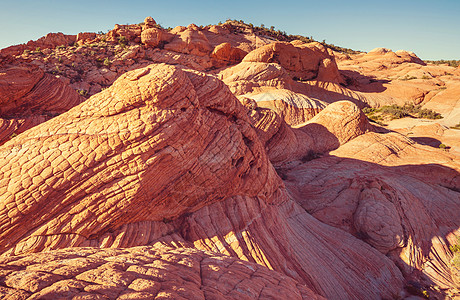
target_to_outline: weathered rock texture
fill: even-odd
[[[177,34],[176,35],[171,42],[165,45],[165,49],[181,53],[190,54],[201,56],[209,55],[211,53],[212,49],[211,45],[206,37],[196,25],[190,24],[187,28],[183,29],[178,29],[178,31],[173,33]]]
[[[257,106],[260,107],[268,108],[274,111],[283,118],[286,123],[293,126],[304,123],[309,120],[326,107],[328,104],[318,99],[311,98],[302,94],[296,93],[286,89],[269,89],[260,93],[254,93],[246,94],[243,96],[255,100]]]
[[[246,262],[227,256],[186,248],[172,248],[158,245],[153,247],[137,247],[126,249],[77,248],[65,250],[4,258],[0,258],[2,273],[0,281],[0,296],[4,299],[242,299],[274,299],[282,296],[291,299],[324,299],[291,278],[253,263]]]
[[[247,55],[242,62],[254,62],[277,63],[287,70],[290,76],[302,80],[307,80],[316,79],[320,81],[329,81],[338,83],[343,82],[339,73],[334,59],[321,44],[317,43],[306,44],[299,41],[294,41],[293,43],[277,42],[258,48]]]
[[[147,220],[154,221],[173,218],[196,210],[225,196],[236,194],[256,195],[260,193],[271,194],[281,183],[269,166],[262,147],[241,106],[221,82],[207,75],[182,71],[171,66],[158,65],[128,73],[112,86],[71,111],[25,133],[18,139],[5,144],[2,153],[2,194],[5,200],[2,204],[3,213],[2,235],[9,237],[0,242],[3,251],[22,240],[20,252],[41,246],[35,239],[50,240],[54,237],[60,240],[68,234],[70,240],[77,239],[89,240],[91,236],[97,237],[124,224]],[[27,218],[34,215],[44,216],[22,225],[20,215]],[[60,208],[48,201],[49,196],[65,205]],[[206,187],[197,190],[189,188],[189,184]],[[43,165],[37,166],[38,160],[42,160]],[[10,162],[17,166],[10,169]],[[30,171],[35,164],[36,172]],[[134,201],[137,206],[127,205]],[[208,95],[210,87],[214,92]]]
[[[67,112],[26,132],[2,146],[1,178],[1,252],[8,255],[74,246],[127,247],[149,244],[159,240],[176,245],[186,244],[197,248],[215,251],[260,264],[287,274],[316,293],[331,298],[393,297],[401,293],[403,283],[400,272],[390,260],[371,247],[339,229],[324,225],[312,217],[288,196],[283,183],[272,166],[245,109],[223,84],[214,77],[165,65],[154,65],[124,74],[114,85]],[[368,269],[366,277],[362,276],[362,268]]]
[[[425,285],[434,284],[445,289],[454,287],[455,283],[449,266],[452,255],[448,248],[449,244],[455,244],[459,226],[460,197],[458,190],[460,183],[458,173],[459,165],[454,156],[443,151],[416,144],[410,139],[395,133],[380,134],[374,133],[367,133],[338,148],[327,156],[285,171],[287,186],[298,203],[319,220],[348,232],[365,241],[391,258],[402,271],[406,278],[415,278],[421,275],[421,280]],[[420,165],[420,156],[424,162]]]
[[[79,95],[69,86],[62,81],[49,74],[45,74],[41,69],[32,65],[22,67],[10,66],[5,66],[0,69],[0,127],[4,130],[0,130],[0,145],[12,137],[61,113],[62,113],[85,100]]]

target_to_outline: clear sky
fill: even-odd
[[[235,19],[258,25],[272,26],[289,34],[299,34],[313,37],[314,39],[357,50],[369,51],[377,47],[386,47],[395,51],[402,49],[412,51],[423,59],[460,59],[460,0],[344,0],[290,1],[286,0],[244,1],[237,0],[225,1],[196,1],[174,0],[153,1],[119,0],[106,1],[100,0],[83,0],[77,1],[55,0],[0,0],[0,48],[37,39],[49,32],[60,32],[71,34],[88,31],[97,32],[112,29],[115,24],[128,24],[141,23],[146,16],[151,16],[164,27],[172,27],[194,23],[198,25],[216,24],[227,19]]]

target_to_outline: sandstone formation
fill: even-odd
[[[171,42],[165,45],[165,49],[181,53],[190,54],[201,56],[209,55],[212,50],[211,46],[205,35],[201,31],[195,24],[190,24],[188,27],[177,32]]]
[[[348,232],[364,240],[389,257],[398,265],[406,278],[416,278],[422,272],[421,281],[447,289],[455,286],[453,275],[449,266],[452,255],[447,246],[455,241],[459,226],[460,197],[458,191],[460,184],[458,173],[459,165],[454,156],[427,146],[420,146],[404,136],[394,133],[381,134],[367,133],[338,148],[327,156],[285,171],[287,187],[301,205],[314,216],[323,222]],[[424,158],[424,164],[418,164],[421,154]]]
[[[10,66],[5,66],[0,69],[0,122],[2,130],[0,133],[0,145],[13,136],[64,112],[83,101],[82,97],[78,95],[75,91],[62,81],[49,74],[45,74],[41,69],[32,65],[22,67]]]
[[[281,295],[290,299],[324,299],[289,277],[256,264],[242,261],[234,258],[214,253],[185,248],[174,248],[157,245],[152,247],[136,247],[128,249],[110,249],[84,248],[55,251],[39,254],[25,255],[6,258],[0,258],[0,265],[4,271],[0,296],[5,299],[210,299],[262,299],[277,298]]]
[[[253,109],[250,114],[251,121],[256,128],[260,139],[265,144],[265,148],[271,162],[275,167],[279,167],[296,160],[308,161],[315,158],[319,155],[335,149],[358,136],[370,131],[374,131],[373,126],[369,124],[367,119],[357,106],[350,102],[346,101],[339,101],[328,106],[309,121],[299,124],[293,128],[289,126],[273,111],[269,109]]]
[[[119,25],[107,33],[51,34],[38,40],[0,50],[0,298],[10,299],[256,299],[413,299],[418,296],[439,299],[459,297],[459,240],[460,185],[458,68],[425,63],[412,52],[378,48],[368,53],[341,53],[339,48],[300,37],[231,20],[219,25],[198,26],[194,24],[165,29],[149,16],[141,24]],[[360,108],[408,104],[442,113],[443,119],[429,120],[414,116],[372,124]]]
[[[260,93],[245,94],[244,96],[252,99],[256,102],[258,107],[268,108],[274,111],[284,119],[284,121],[290,125],[297,125],[305,122],[309,120],[327,106],[328,104],[318,99],[311,98],[302,94],[296,93],[286,89],[270,89]]]
[[[236,48],[232,47],[230,43],[226,42],[216,46],[211,54],[212,58],[217,61],[214,65],[219,66],[224,66],[230,64],[235,64],[241,62],[243,58],[247,55],[247,52],[238,48]]]
[[[46,36],[42,37],[35,41],[29,41],[28,43],[9,47],[0,50],[0,54],[5,56],[12,55],[18,55],[22,54],[25,50],[30,51],[40,51],[44,49],[52,49],[59,46],[67,46],[71,45],[77,41],[77,35],[66,35],[61,32],[57,33],[48,33]]]
[[[243,62],[254,62],[277,63],[287,70],[290,76],[302,80],[307,80],[316,79],[322,81],[329,81],[338,83],[342,82],[341,76],[338,72],[337,66],[333,58],[321,44],[317,43],[305,44],[299,41],[291,43],[276,42],[259,48],[248,54],[243,60]]]
[[[134,24],[132,25],[122,25],[116,24],[113,30],[109,31],[106,35],[108,41],[115,42],[120,42],[124,43],[131,42],[139,43],[140,41],[140,37],[142,29],[141,25]]]
[[[151,243],[161,238],[177,243],[190,243],[199,249],[212,250],[254,262],[285,273],[319,294],[333,298],[364,298],[370,295],[396,295],[401,293],[402,279],[398,269],[376,250],[339,230],[324,226],[305,212],[286,194],[283,183],[271,165],[244,108],[223,84],[214,77],[165,65],[154,65],[124,74],[114,85],[67,112],[22,134],[21,139],[8,141],[0,150],[5,158],[2,162],[2,213],[0,246],[4,254],[18,254],[72,246],[129,247]],[[360,275],[363,266],[369,269],[367,278]],[[275,237],[285,239],[281,244],[276,243]],[[42,215],[38,220],[30,217],[34,215]]]

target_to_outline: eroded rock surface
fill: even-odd
[[[324,299],[291,278],[253,263],[246,262],[230,257],[210,252],[200,251],[188,248],[173,248],[158,245],[147,247],[136,247],[125,249],[78,248],[4,258],[0,258],[1,273],[0,278],[0,297],[7,299],[174,299],[239,299],[243,298],[258,299],[277,298],[281,295],[290,299]]]
[[[223,197],[234,194],[269,194],[281,184],[269,166],[264,151],[239,103],[223,84],[212,77],[191,71],[185,72],[172,66],[156,65],[125,74],[111,87],[65,114],[27,132],[17,139],[5,144],[2,151],[2,208],[3,213],[2,235],[9,238],[1,241],[3,251],[22,240],[22,251],[42,249],[36,238],[49,239],[55,236],[59,240],[67,235],[70,239],[87,240],[92,236],[97,237],[124,224],[146,220],[155,221],[173,218],[185,213],[194,211]],[[21,224],[21,218],[35,215],[44,215],[27,224]],[[65,205],[59,208],[48,201],[49,196]],[[205,187],[191,190],[189,184]],[[136,203],[137,209],[132,206],[132,202]]]
[[[37,41],[0,50],[0,143],[0,199],[0,296],[8,298],[178,298],[265,298],[392,299],[428,293],[431,298],[454,297],[458,290],[458,257],[449,249],[459,237],[460,187],[456,129],[447,127],[458,124],[458,68],[426,64],[413,53],[380,48],[368,53],[340,54],[318,43],[282,42],[270,31],[229,21],[221,25],[162,28],[150,16],[138,25],[117,25],[108,34],[82,33],[72,37],[53,33]],[[359,108],[405,103],[418,104],[442,113],[444,119],[433,121],[414,119],[409,123],[395,119],[387,128],[372,126]]]
[[[0,68],[0,129],[0,145],[16,135],[74,107],[82,102],[85,99],[79,95],[68,85],[50,74],[46,74],[38,67],[30,65],[20,67],[8,65]]]
[[[167,65],[153,65],[126,73],[114,85],[67,112],[24,133],[1,147],[2,195],[0,245],[4,256],[73,246],[130,247],[162,241],[172,246],[185,245],[221,253],[251,261],[286,274],[315,293],[330,298],[364,299],[368,297],[393,297],[400,294],[403,285],[401,273],[390,260],[368,245],[341,230],[323,224],[311,216],[289,197],[282,181],[273,168],[245,107],[234,97],[223,83],[212,76]],[[368,269],[366,277],[362,276],[362,268]]]
[[[343,145],[326,156],[291,169],[285,172],[287,186],[298,202],[309,212],[321,221],[346,231],[365,241],[383,253],[387,254],[403,272],[406,278],[414,278],[421,275],[420,280],[426,284],[433,284],[447,289],[457,286],[449,267],[452,254],[447,247],[455,242],[459,225],[460,197],[458,190],[460,183],[458,174],[459,166],[454,156],[443,151],[426,146],[420,146],[404,136],[394,133],[381,134],[375,133],[367,133]],[[420,163],[421,156],[424,163]]]

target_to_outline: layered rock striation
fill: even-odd
[[[265,152],[265,148],[250,120],[247,109],[234,97],[223,83],[212,76],[167,65],[153,65],[126,73],[113,86],[60,116],[29,130],[1,147],[2,196],[0,246],[4,255],[10,255],[71,247],[130,247],[162,242],[175,247],[179,245],[217,252],[253,262],[286,274],[315,293],[330,298],[392,297],[401,293],[403,283],[401,273],[391,261],[375,249],[344,231],[323,224],[311,216],[291,198]],[[366,278],[361,275],[363,267],[368,270]]]

